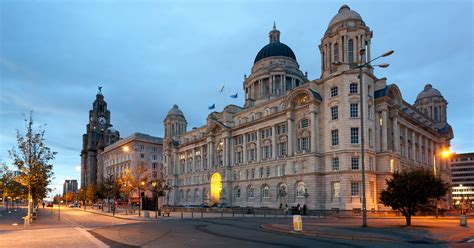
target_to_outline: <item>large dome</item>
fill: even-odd
[[[291,48],[286,45],[286,44],[278,42],[272,42],[263,47],[258,53],[254,61],[254,64],[261,60],[269,57],[278,56],[282,56],[291,58],[295,60],[296,62],[296,58],[294,53]]]
[[[431,84],[426,84],[423,91],[419,93],[416,99],[416,100],[420,100],[424,98],[435,97],[442,97],[441,92],[438,90],[434,88],[433,88]]]
[[[358,20],[363,21],[361,16],[356,12],[350,9],[351,8],[347,5],[342,5],[344,6],[341,6],[338,12],[331,20],[328,26],[329,27],[339,22],[346,20]]]

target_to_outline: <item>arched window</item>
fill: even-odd
[[[264,114],[265,112],[265,116],[269,116],[271,113],[271,112],[270,108],[266,108]]]
[[[348,63],[354,63],[354,43],[352,39],[349,39],[348,42]]]
[[[255,113],[251,113],[250,118],[251,121],[255,121],[256,117]]]
[[[338,43],[335,43],[334,46],[334,62],[339,62],[339,48]]]
[[[269,192],[270,189],[268,185],[265,184],[262,188],[262,192],[261,195],[262,193],[262,198],[268,198],[270,197]]]
[[[296,197],[305,197],[306,193],[306,188],[304,182],[299,182],[296,186]]]
[[[248,188],[248,193],[247,191],[248,198],[253,198],[255,197],[254,190],[253,186],[251,185],[249,185]]]

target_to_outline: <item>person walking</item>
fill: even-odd
[[[45,206],[45,202],[43,200],[42,204],[43,210]]]

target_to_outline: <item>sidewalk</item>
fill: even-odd
[[[459,226],[459,220],[451,218],[440,218],[436,219],[430,218],[416,218],[412,219],[413,226],[409,227],[404,227],[405,221],[403,218],[389,218],[385,219],[379,218],[369,218],[368,223],[369,227],[361,227],[360,218],[344,218],[342,219],[333,219],[329,220],[325,219],[303,219],[303,231],[299,232],[293,231],[293,227],[291,222],[287,224],[263,224],[260,228],[270,231],[293,235],[297,235],[318,237],[340,239],[357,240],[376,241],[412,244],[466,244],[468,248],[473,246],[473,244],[464,243],[468,240],[474,238],[474,230],[470,227],[463,227]]]
[[[28,229],[7,230],[0,233],[1,246],[4,247],[85,247],[108,247],[85,230],[73,224],[66,221],[58,222],[56,215],[51,215],[49,209],[39,209],[38,214],[38,218],[30,225]]]

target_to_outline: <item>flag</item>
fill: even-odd
[[[235,94],[230,96],[232,98],[238,98],[238,93]]]
[[[224,90],[224,86],[223,84],[219,92],[222,93]]]
[[[212,106],[208,106],[209,111],[210,110],[215,109],[215,104],[210,105]]]

